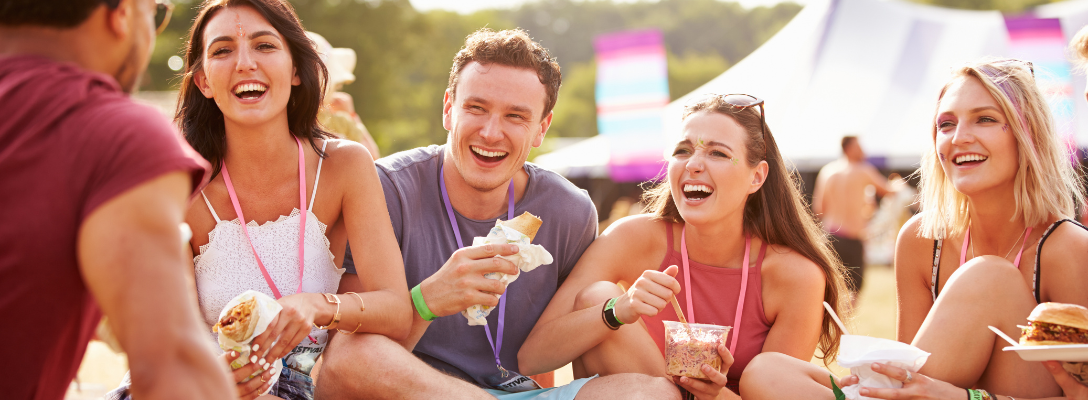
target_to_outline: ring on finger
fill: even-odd
[[[903,381],[904,384],[907,384],[913,381],[913,376],[911,372],[910,371],[906,371],[906,377]]]
[[[260,378],[260,379],[262,382],[263,383],[267,383],[267,380],[264,378],[263,373]]]

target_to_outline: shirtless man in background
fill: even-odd
[[[862,285],[864,261],[864,249],[862,239],[866,237],[866,227],[874,209],[872,194],[866,193],[869,186],[875,187],[875,194],[881,196],[896,190],[874,166],[868,162],[856,136],[843,136],[842,143],[843,157],[828,164],[820,170],[815,184],[812,204],[814,213],[821,219],[824,229],[834,236],[832,243],[843,263],[848,269],[847,283],[856,303],[857,295]]]

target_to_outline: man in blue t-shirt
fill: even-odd
[[[547,51],[521,30],[494,31],[483,29],[467,37],[465,46],[455,57],[443,109],[443,125],[449,132],[447,144],[405,151],[376,161],[393,227],[400,246],[416,310],[410,335],[398,343],[379,335],[336,335],[324,357],[316,392],[317,398],[486,398],[510,396],[520,399],[543,395],[550,399],[597,398],[678,398],[677,389],[666,379],[633,374],[581,379],[559,388],[534,390],[535,383],[519,374],[518,351],[550,300],[597,234],[597,214],[587,193],[556,174],[526,162],[530,149],[540,145],[550,124],[561,80],[560,68]],[[498,281],[482,277],[488,272],[518,273],[516,265],[495,255],[510,255],[518,251],[514,245],[470,246],[474,237],[485,236],[498,219],[506,220],[527,211],[544,220],[533,242],[551,252],[554,262],[523,274],[505,290]],[[485,326],[470,326],[460,312],[476,304],[495,306]],[[358,291],[358,279],[342,279],[341,291]],[[349,273],[355,273],[350,249],[343,262]],[[503,293],[502,306],[493,294]]]

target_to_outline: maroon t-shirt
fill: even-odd
[[[0,57],[0,342],[4,348],[0,371],[0,397],[7,399],[62,399],[78,368],[102,313],[82,279],[77,259],[77,234],[82,222],[102,204],[135,187],[171,171],[191,172],[194,189],[203,181],[208,164],[184,142],[167,119],[154,109],[131,101],[111,77],[35,56]]]

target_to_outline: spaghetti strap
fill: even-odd
[[[939,263],[943,245],[943,239],[938,239],[934,241],[933,258],[931,284],[931,290],[933,301],[935,302],[939,293],[938,286],[939,269],[940,265]]]
[[[755,266],[757,268],[761,267],[763,261],[767,250],[768,246],[767,242],[761,240],[761,247],[758,255],[757,258]]]
[[[1032,286],[1033,290],[1033,294],[1038,304],[1041,303],[1040,295],[1041,279],[1041,254],[1043,245],[1056,228],[1064,222],[1070,222],[1084,229],[1088,230],[1088,227],[1086,227],[1077,221],[1067,218],[1055,222],[1046,229],[1040,239],[1037,246],[1033,277],[1033,282]]]
[[[316,197],[319,182],[321,173],[321,170],[323,162],[323,158],[319,156],[319,162],[315,179],[313,190],[307,211],[313,212],[312,211],[314,204],[314,200]],[[328,140],[324,140],[322,148],[322,153],[324,153],[326,148],[327,148]]]
[[[201,189],[201,194],[208,208],[211,213],[217,224],[221,221],[214,209],[210,203],[210,202],[204,193]]]

